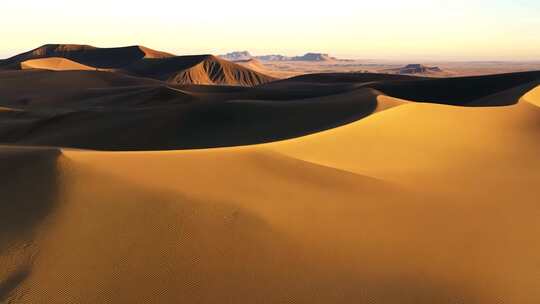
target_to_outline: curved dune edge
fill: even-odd
[[[540,85],[537,86],[522,97],[523,100],[537,106],[540,106]]]
[[[86,71],[94,71],[99,69],[90,66],[84,65],[68,59],[59,57],[50,57],[46,58],[34,59],[24,61],[20,63],[21,68],[22,70],[29,69],[41,69],[55,71],[73,71],[77,70]]]

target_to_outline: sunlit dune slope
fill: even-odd
[[[9,282],[1,296],[16,303],[55,302],[187,302],[214,303],[224,299],[236,303],[268,302],[329,303],[369,302],[376,303],[452,303],[461,301],[483,303],[535,303],[540,297],[536,284],[537,269],[531,266],[540,262],[540,248],[535,241],[539,229],[535,186],[540,180],[537,142],[539,111],[526,101],[510,107],[490,108],[461,108],[442,105],[414,104],[380,96],[387,103],[402,104],[354,123],[328,131],[283,142],[247,147],[165,152],[100,152],[65,150],[54,167],[55,151],[37,150],[32,158],[20,158],[7,148],[2,151],[5,160],[15,165],[42,159],[43,167],[18,173],[22,181],[27,174],[49,177],[51,192],[28,192],[28,202],[34,198],[46,203],[26,234],[10,232],[8,238],[12,245],[0,260],[8,271],[3,273],[0,282]],[[22,198],[14,197],[1,205],[17,204]],[[14,180],[15,187],[26,187]]]
[[[540,106],[540,85],[538,85],[538,86],[523,96],[523,100],[538,106]]]
[[[48,57],[50,58],[34,59],[28,60],[21,62],[21,69],[25,70],[26,69],[41,69],[58,71],[81,70],[95,70],[97,69],[92,67],[83,65],[65,58],[55,57]]]
[[[245,60],[238,60],[233,62],[237,64],[238,64],[250,69],[263,73],[268,72],[268,70],[260,60],[253,58]]]
[[[396,107],[345,126],[300,138],[268,145],[283,154],[319,164],[357,173],[384,179],[419,189],[436,189],[442,191],[472,193],[489,197],[493,195],[491,191],[499,188],[507,188],[508,193],[520,193],[520,197],[532,199],[537,193],[526,189],[539,181],[540,162],[537,157],[540,147],[538,136],[540,129],[540,109],[523,100],[514,106],[500,107],[467,108],[433,104],[410,103]]]

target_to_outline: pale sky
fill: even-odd
[[[354,0],[313,1],[299,0],[249,1],[170,0],[150,1],[131,0],[127,1],[97,0],[90,1],[68,0],[26,0],[22,1],[4,1],[0,13],[0,59],[49,43],[72,43],[108,47],[140,44],[155,49],[181,54],[213,53],[218,54],[238,50],[248,50],[255,55],[270,54],[298,55],[308,52],[323,52],[340,57],[372,59],[493,60],[540,60],[540,0],[457,0],[451,1],[429,0],[372,0],[366,1]]]

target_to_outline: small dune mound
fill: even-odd
[[[68,59],[56,57],[51,57],[49,58],[33,59],[21,62],[20,66],[22,70],[29,69],[41,69],[57,71],[80,70],[96,70],[96,68],[84,65]]]
[[[126,72],[139,76],[153,78],[175,84],[227,85],[253,86],[269,82],[275,80],[274,78],[252,70],[242,66],[216,57],[211,55],[200,55],[198,56],[180,56],[168,58],[152,59],[144,59],[126,68]]]

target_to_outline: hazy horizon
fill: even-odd
[[[309,52],[327,53],[342,58],[392,60],[511,61],[540,61],[540,40],[537,35],[540,24],[540,3],[531,0],[519,1],[455,1],[451,2],[418,0],[406,2],[392,1],[365,3],[353,3],[343,0],[333,1],[332,5],[315,5],[307,0],[291,2],[278,0],[269,5],[257,5],[244,0],[238,1],[233,5],[216,1],[181,3],[166,0],[157,5],[148,5],[141,1],[133,1],[128,5],[124,3],[109,3],[104,0],[97,0],[90,4],[79,1],[55,0],[45,2],[31,0],[24,2],[10,2],[3,5],[4,17],[0,23],[5,31],[3,37],[5,42],[0,48],[0,57],[5,58],[47,43],[88,44],[101,47],[112,47],[138,44],[180,55],[210,53],[217,55],[233,51],[247,50],[256,55],[272,54],[299,55]]]

